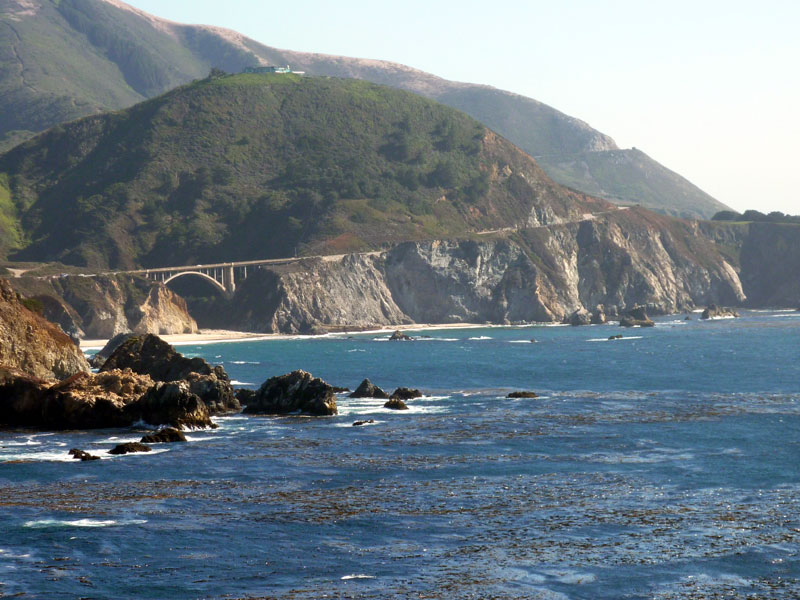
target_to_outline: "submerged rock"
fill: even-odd
[[[615,335],[609,336],[608,340],[610,341],[613,340],[623,339],[623,335],[622,334],[619,334]]]
[[[150,447],[138,442],[130,442],[126,443],[120,444],[108,451],[109,454],[116,455],[123,455],[128,453],[145,452],[149,452],[153,450]]]
[[[384,390],[379,387],[374,385],[369,379],[364,379],[355,391],[348,396],[351,398],[374,398],[387,399],[389,396]]]
[[[645,306],[636,306],[628,311],[627,311],[625,315],[620,318],[620,325],[624,327],[632,327],[636,326],[645,327],[652,327],[656,324],[648,317]]]
[[[89,461],[100,460],[100,457],[76,448],[72,448],[68,453],[69,455],[73,456],[74,459],[84,461]]]
[[[717,318],[732,317],[738,318],[740,316],[738,312],[728,308],[718,306],[714,304],[710,304],[702,313],[701,318],[705,320]]]
[[[400,398],[392,397],[384,404],[384,408],[396,410],[406,410],[409,408],[404,401]]]
[[[174,428],[168,427],[160,430],[152,434],[146,435],[139,441],[144,444],[161,443],[167,443],[186,442],[187,440],[183,432]]]
[[[291,373],[280,376],[273,377],[264,382],[254,397],[244,409],[244,413],[277,414],[286,414],[296,412],[319,416],[334,415],[338,413],[335,394],[332,386],[308,373],[300,369]]]
[[[367,425],[368,424],[372,424],[375,422],[373,418],[368,420],[362,420],[356,421],[351,425],[355,427]]]
[[[397,330],[389,337],[389,341],[411,341],[415,339],[399,330]]]
[[[530,391],[516,391],[510,393],[505,397],[510,398],[537,398],[538,394],[534,392]]]

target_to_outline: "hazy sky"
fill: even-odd
[[[800,2],[794,0],[728,1],[547,0],[481,2],[466,0],[410,0],[394,3],[361,0],[269,2],[250,0],[127,0],[131,4],[156,15],[182,22],[210,24],[232,28],[265,44],[281,48],[389,60],[406,64],[450,79],[488,84],[534,98],[582,120],[614,138],[621,148],[635,146],[734,208],[800,213]]]

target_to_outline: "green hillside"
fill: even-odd
[[[383,243],[400,240],[440,238],[511,226],[569,219],[592,209],[591,202],[552,183],[531,158],[466,115],[413,94],[361,81],[282,75],[237,75],[201,80],[124,111],[90,117],[55,128],[0,157],[0,182],[8,181],[6,220],[6,245],[19,248],[11,257],[18,260],[55,261],[98,268],[184,264],[379,249]],[[22,236],[13,218],[22,223]]]
[[[625,204],[639,203],[667,213],[709,218],[725,206],[654,161],[630,160],[618,167],[615,141],[583,122],[535,100],[486,86],[453,82],[401,65],[380,61],[278,50],[228,31],[206,26],[186,25],[165,21],[112,0],[0,0],[0,153],[54,125],[104,110],[120,109],[206,75],[213,66],[236,74],[247,66],[259,64],[289,64],[310,74],[361,79],[412,91],[468,113],[536,158],[544,157],[544,167],[557,182]],[[582,163],[603,165],[589,173]]]

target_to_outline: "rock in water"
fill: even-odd
[[[368,420],[362,420],[356,421],[351,425],[355,427],[369,424],[373,424],[375,422],[373,418]]]
[[[623,335],[619,334],[615,335],[609,336],[608,340],[610,341],[613,340],[623,339]]]
[[[384,408],[396,410],[408,410],[408,406],[406,404],[402,399],[393,397],[384,404]]]
[[[142,444],[163,443],[167,443],[186,442],[187,440],[183,432],[177,429],[168,427],[169,428],[164,428],[155,433],[144,436],[140,441]]]
[[[423,397],[422,393],[417,389],[412,389],[404,387],[400,387],[395,390],[390,397],[390,399],[397,399],[406,400]]]
[[[642,306],[636,306],[628,311],[620,320],[620,325],[624,327],[631,327],[635,326],[646,327],[653,327],[655,324],[648,316],[646,312],[646,307]]]
[[[529,391],[516,391],[508,394],[506,398],[536,398],[539,396],[535,392]]]
[[[734,317],[738,318],[740,316],[737,312],[725,307],[720,307],[714,304],[710,304],[702,313],[701,318],[705,320],[710,319],[728,317]]]
[[[606,315],[604,311],[599,308],[593,312],[591,316],[591,324],[595,325],[604,324],[608,321],[607,320]]]
[[[405,334],[401,330],[397,330],[389,337],[389,341],[410,341],[415,339]]]
[[[79,449],[73,448],[67,453],[72,456],[75,460],[88,461],[100,460],[100,457],[89,453]]]
[[[591,323],[592,317],[590,313],[584,308],[580,308],[567,317],[564,322],[573,326],[579,326],[588,325]]]
[[[149,452],[153,449],[143,444],[138,442],[131,442],[120,444],[108,451],[109,454],[116,455],[123,455],[128,453],[143,452]]]
[[[186,358],[165,341],[153,334],[134,336],[123,342],[102,365],[101,372],[117,368],[128,368],[135,372],[148,375],[155,381],[170,382],[185,380],[189,382],[192,393],[197,395],[208,405],[209,413],[214,414],[240,410],[241,406],[235,396],[229,379],[224,369],[220,366],[213,367],[200,357]]]
[[[364,379],[355,391],[348,396],[351,398],[375,398],[386,399],[390,397],[386,392],[377,386],[376,386],[368,379]]]
[[[252,414],[286,414],[296,412],[321,416],[338,414],[336,399],[332,386],[304,371],[298,370],[291,373],[270,378],[261,386],[252,401],[245,407],[244,412]]]
[[[255,398],[257,391],[245,388],[240,388],[235,391],[235,397],[243,407],[244,406],[251,402]]]
[[[206,405],[199,396],[191,392],[189,383],[185,381],[174,381],[169,383],[158,382],[149,389],[140,400],[130,407],[129,412],[138,417],[134,420],[141,420],[153,425],[167,424],[177,428],[184,427],[195,428],[216,427],[210,419],[208,409]]]

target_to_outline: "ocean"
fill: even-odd
[[[389,411],[380,400],[339,398],[339,416],[325,418],[229,416],[216,419],[218,430],[188,432],[189,443],[156,445],[153,452],[80,463],[66,456],[71,447],[101,454],[119,442],[139,440],[142,430],[49,433],[0,431],[0,597],[51,598],[392,598],[656,599],[800,598],[800,311],[745,311],[741,318],[702,322],[697,315],[658,318],[655,328],[533,326],[430,330],[413,342],[386,342],[387,334],[364,334],[180,346],[179,351],[223,365],[237,386],[256,387],[271,376],[302,368],[334,385],[355,388],[365,376],[388,391],[400,386],[420,388],[427,397],[409,401],[409,411]],[[513,390],[535,390],[538,399],[507,399]],[[375,423],[356,428],[351,423],[368,418]]]

